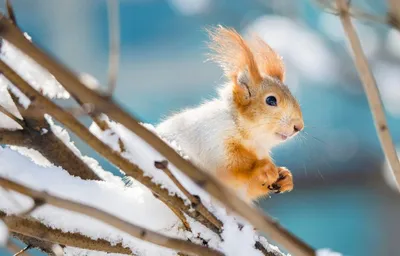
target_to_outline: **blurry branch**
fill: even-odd
[[[16,253],[15,252],[14,256],[20,256],[25,254],[28,250],[32,248],[32,247],[31,245],[27,245],[27,246]]]
[[[4,188],[12,190],[32,198],[36,201],[40,201],[53,206],[89,216],[97,219],[109,225],[119,229],[139,239],[178,251],[188,253],[194,253],[198,255],[211,256],[222,255],[221,253],[212,249],[195,244],[182,240],[165,236],[153,231],[145,229],[118,218],[108,213],[90,206],[68,200],[29,188],[4,178],[0,178],[0,186]]]
[[[389,20],[389,24],[395,27],[399,30],[400,30],[400,1],[398,0],[388,0],[389,11],[388,12]]]
[[[297,256],[310,256],[315,255],[314,249],[283,228],[269,216],[265,215],[259,210],[252,207],[242,200],[231,190],[226,187],[209,174],[197,168],[191,163],[184,159],[161,139],[143,126],[135,119],[128,114],[118,106],[108,97],[106,97],[88,88],[68,69],[43,52],[26,39],[7,19],[3,18],[0,21],[1,35],[7,40],[17,47],[45,68],[73,95],[79,95],[80,100],[85,103],[89,103],[93,105],[97,111],[105,113],[111,118],[139,136],[161,154],[170,162],[187,175],[193,182],[213,196],[230,209],[247,219],[256,228],[266,233],[270,238],[283,246],[291,253]],[[56,106],[44,101],[42,97],[41,103],[48,105],[45,109],[54,117],[60,121],[80,137],[89,138],[85,141],[100,153],[105,155],[109,160],[118,166],[130,176],[152,189],[156,188],[160,192],[164,193],[166,192],[153,184],[149,178],[143,176],[143,172],[137,166],[130,163],[126,163],[125,159],[116,154],[90,133],[84,126],[76,124],[74,117],[63,111]],[[19,79],[15,79],[15,72],[8,71],[8,78],[15,84],[26,85],[26,82]],[[0,68],[3,71],[9,69],[3,62]],[[184,211],[190,216],[190,210],[183,208]],[[180,204],[182,200],[175,198],[173,199]],[[30,91],[27,97],[34,95]],[[39,97],[34,97],[38,103]],[[167,197],[164,199],[170,199],[174,197]],[[19,87],[22,92],[27,92]],[[207,227],[213,228],[214,224]],[[153,190],[156,194],[161,195]]]
[[[108,85],[108,89],[107,93],[109,97],[111,97],[116,88],[119,65],[120,45],[120,36],[119,13],[119,0],[108,0],[108,10],[109,32],[109,62]]]
[[[226,187],[209,174],[197,168],[191,163],[184,159],[161,139],[143,126],[118,106],[110,99],[88,88],[68,69],[43,52],[26,39],[4,16],[0,21],[1,35],[45,68],[73,95],[79,95],[81,102],[92,104],[97,111],[105,113],[112,119],[121,124],[140,137],[165,157],[170,162],[183,172],[198,185],[230,209],[247,219],[253,226],[267,234],[270,238],[283,246],[291,253],[297,256],[308,256],[315,255],[314,249],[283,228],[269,216],[265,215],[259,210],[252,207],[242,200],[231,190]],[[28,98],[33,97],[36,103],[41,103],[46,110],[81,138],[86,138],[86,142],[99,153],[103,154],[113,163],[120,167],[130,176],[152,189],[156,189],[155,194],[161,195],[168,192],[153,184],[150,178],[143,176],[143,171],[114,152],[94,136],[71,115],[58,108],[55,104],[42,97],[34,90],[24,81],[17,76],[5,63],[1,63],[0,69],[24,94],[29,89]],[[171,201],[172,197],[175,202],[181,205],[183,211],[191,216],[190,208],[182,207],[182,200],[175,197],[168,196],[164,198]],[[215,231],[214,225],[207,226]],[[21,86],[28,87],[21,90]]]
[[[381,143],[382,148],[392,170],[399,189],[400,179],[400,163],[392,140],[380,97],[379,91],[374,77],[369,67],[368,62],[364,53],[359,39],[353,26],[348,12],[349,8],[348,4],[346,0],[337,0],[337,5],[340,11],[340,19],[354,55],[353,59],[361,80],[374,118],[376,130]]]
[[[389,10],[386,16],[380,16],[369,13],[350,5],[350,0],[348,2],[348,10],[347,12],[349,16],[357,19],[374,22],[383,24],[387,24],[400,31],[400,26],[399,13],[392,12],[393,8]],[[341,11],[337,6],[339,6],[335,2],[335,0],[315,0],[318,5],[327,12],[331,14],[339,16]],[[390,2],[395,2],[398,0],[387,0]]]
[[[6,0],[6,5],[7,13],[9,18],[13,23],[16,27],[17,26],[15,14],[12,6],[10,1],[12,0]]]
[[[123,247],[121,243],[113,245],[108,241],[101,239],[94,240],[81,234],[68,232],[68,234],[58,229],[50,228],[32,218],[28,218],[12,215],[6,215],[4,212],[0,211],[0,216],[8,227],[10,231],[14,233],[13,235],[33,247],[46,248],[45,251],[47,252],[51,251],[52,244],[61,244],[59,245],[75,247],[83,249],[101,251],[112,253],[131,254],[132,256],[132,251],[128,248]],[[32,240],[50,242],[51,244],[46,246],[33,242]]]

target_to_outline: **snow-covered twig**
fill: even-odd
[[[127,175],[132,177],[147,187],[164,200],[178,207],[188,215],[196,218],[196,214],[180,197],[170,195],[168,190],[163,188],[159,185],[154,183],[151,178],[145,175],[143,171],[136,165],[132,163],[113,150],[95,136],[71,114],[65,111],[35,90],[6,64],[0,59],[0,69],[7,78],[29,98],[31,99],[33,105],[37,104],[49,114],[62,123],[95,150],[121,169],[125,171]],[[210,222],[205,219],[197,218],[204,225],[214,230],[216,229]],[[73,96],[78,94],[72,93]]]
[[[168,162],[166,161],[156,161],[155,163],[155,167],[161,170],[166,174],[191,202],[193,208],[195,209],[213,224],[220,229],[222,228],[222,222],[215,217],[202,203],[200,198],[191,194],[179,181],[168,168]]]
[[[351,19],[348,13],[349,7],[346,0],[337,0],[337,5],[340,11],[340,19],[354,55],[353,59],[364,88],[374,119],[377,132],[379,138],[385,155],[391,167],[399,189],[400,189],[400,163],[393,142],[386,119],[378,88],[374,77],[369,67],[368,62],[362,48],[360,41],[352,24]]]
[[[86,87],[72,72],[36,47],[24,37],[22,33],[13,26],[4,16],[0,21],[2,28],[1,35],[7,40],[20,49],[26,54],[32,58],[39,64],[45,68],[73,95],[78,95],[82,102],[93,104],[95,109],[108,115],[110,118],[123,125],[128,129],[139,136],[167,159],[171,163],[187,175],[196,184],[221,202],[230,209],[236,212],[247,219],[251,224],[259,230],[265,232],[270,238],[283,246],[290,252],[295,255],[304,256],[310,256],[315,254],[314,249],[295,236],[283,228],[270,217],[264,214],[259,210],[252,207],[242,200],[232,191],[219,182],[209,174],[197,168],[191,163],[183,158],[160,138],[144,127],[136,120],[118,106],[110,99]],[[131,176],[150,188],[155,189],[162,194],[167,192],[152,183],[150,178],[142,176],[143,172],[136,166],[126,161],[110,150],[103,147],[104,143],[94,140],[92,141],[85,141],[96,150],[102,149],[100,153],[106,153],[108,159],[127,173],[127,175]],[[52,116],[63,119],[64,112],[55,113],[54,106],[45,109],[52,112]],[[64,123],[68,127],[78,135],[83,135],[75,125],[71,127]],[[168,196],[167,199],[174,199],[173,203],[182,204],[183,202],[180,198]],[[183,204],[181,209],[187,214],[191,214],[190,207],[188,208]],[[75,120],[73,116],[69,116],[69,119]],[[1,70],[5,67],[1,64]],[[87,137],[91,135],[85,134]]]
[[[180,252],[189,253],[193,253],[197,255],[214,256],[222,255],[221,253],[215,250],[186,241],[174,238],[165,236],[147,229],[145,229],[118,218],[108,213],[90,206],[68,200],[35,190],[4,178],[0,178],[0,186],[4,188],[12,190],[40,201],[60,208],[65,209],[86,215],[97,219],[121,230],[137,238],[168,248],[176,250]]]
[[[36,246],[43,248],[42,244],[39,245],[32,242],[32,238],[37,239],[36,241],[44,240],[53,244],[62,244],[62,245],[91,250],[102,251],[111,253],[130,254],[132,255],[132,251],[128,248],[123,247],[120,243],[116,244],[112,244],[108,241],[101,239],[94,240],[88,237],[78,233],[65,233],[58,229],[50,228],[46,226],[38,221],[31,218],[25,218],[13,215],[6,215],[4,212],[0,211],[0,216],[6,224],[11,232],[15,232],[16,234],[22,234],[23,238],[21,235],[16,235],[16,237],[30,244],[34,247]],[[46,236],[42,238],[42,234],[46,234]],[[27,236],[31,239],[26,239]],[[46,249],[50,251],[50,248]]]

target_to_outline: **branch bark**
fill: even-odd
[[[103,239],[94,240],[88,237],[78,233],[65,233],[58,229],[53,229],[46,226],[38,221],[31,218],[25,218],[13,215],[6,215],[4,212],[0,211],[0,216],[14,236],[29,245],[43,249],[47,253],[51,253],[51,248],[52,244],[59,244],[65,246],[69,246],[83,249],[108,252],[111,253],[132,254],[132,251],[128,248],[123,247],[121,243],[114,245]]]
[[[81,83],[77,77],[68,69],[25,39],[21,32],[16,29],[4,16],[0,16],[0,32],[3,37],[29,56],[55,76],[56,78],[71,94],[78,95],[83,102],[93,104],[96,110],[105,113],[112,119],[120,123],[139,136],[161,154],[170,162],[182,171],[198,185],[220,201],[229,208],[248,220],[256,228],[264,232],[273,240],[285,247],[290,253],[300,256],[308,256],[315,255],[314,249],[292,234],[283,228],[270,217],[264,214],[260,211],[250,206],[236,195],[233,191],[229,189],[209,174],[197,168],[191,163],[184,159],[157,136],[138,123],[138,121],[132,117],[118,106],[110,99],[91,90]],[[135,172],[133,178],[142,178]],[[126,172],[130,177],[131,173]],[[115,156],[109,155],[111,157],[115,158]]]
[[[0,178],[0,185],[4,188],[9,189],[43,202],[57,207],[86,215],[97,219],[103,222],[121,230],[139,239],[153,243],[160,246],[186,253],[195,253],[196,255],[213,256],[223,255],[221,253],[212,249],[179,239],[168,237],[153,231],[145,229],[118,218],[108,213],[90,206],[68,200],[29,188],[17,183],[4,178]]]
[[[362,49],[361,43],[353,26],[348,12],[349,8],[348,4],[346,0],[337,0],[337,5],[340,11],[340,19],[354,55],[353,60],[364,88],[374,120],[375,127],[383,150],[393,173],[398,187],[400,190],[400,164],[395,147],[394,146],[386,119],[378,88],[374,77],[369,67],[367,59]]]

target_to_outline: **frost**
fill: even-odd
[[[5,247],[8,241],[8,229],[6,225],[3,221],[0,220],[0,247]]]

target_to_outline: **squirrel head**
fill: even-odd
[[[230,90],[230,104],[236,119],[236,122],[241,133],[245,138],[252,140],[268,141],[270,147],[280,143],[294,136],[303,129],[304,125],[301,109],[297,101],[291,93],[289,89],[284,83],[284,65],[281,57],[268,45],[261,39],[255,35],[247,42],[233,29],[219,26],[208,31],[210,38],[210,42],[209,46],[213,52],[211,59],[219,64],[223,69],[226,77],[231,80],[231,86],[225,89]]]

